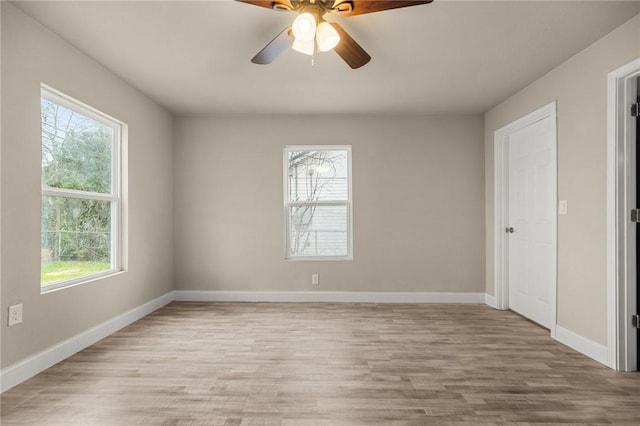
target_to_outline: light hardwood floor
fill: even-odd
[[[163,308],[1,395],[1,425],[259,425],[443,424],[544,423],[640,424],[640,373],[617,373],[552,340],[547,331],[511,312],[497,311],[483,305],[411,304],[247,303],[173,303]]]

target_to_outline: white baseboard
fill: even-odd
[[[185,291],[175,290],[173,298],[177,301],[224,302],[232,301],[237,302],[340,302],[363,303],[485,303],[485,293],[430,293],[408,292],[327,292],[285,291],[262,292],[244,291]]]
[[[553,336],[556,340],[589,357],[607,366],[608,366],[608,348],[605,346],[586,338],[556,324],[555,331],[555,336]]]
[[[495,309],[497,309],[497,302],[495,296],[487,293],[486,295],[485,293],[485,299],[484,303],[489,306]]]
[[[0,372],[0,385],[1,393],[28,379],[115,332],[140,319],[174,300],[173,292],[168,293],[79,334],[42,351],[26,359],[6,368]]]

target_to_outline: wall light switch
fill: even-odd
[[[568,213],[568,204],[567,200],[559,200],[558,210],[558,214],[561,215],[567,215]]]

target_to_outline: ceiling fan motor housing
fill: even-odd
[[[353,4],[351,0],[291,0],[290,2],[291,8],[289,4],[273,1],[272,6],[273,9],[279,11],[292,11],[300,13],[306,12],[310,9],[315,10],[318,15],[322,16],[326,13],[349,13],[353,11]]]

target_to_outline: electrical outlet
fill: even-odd
[[[311,280],[311,284],[314,285],[319,285],[319,275],[317,274],[312,274]]]
[[[9,314],[8,325],[11,326],[18,324],[22,322],[23,310],[23,305],[21,304],[16,304],[18,305],[13,305],[9,307]]]

